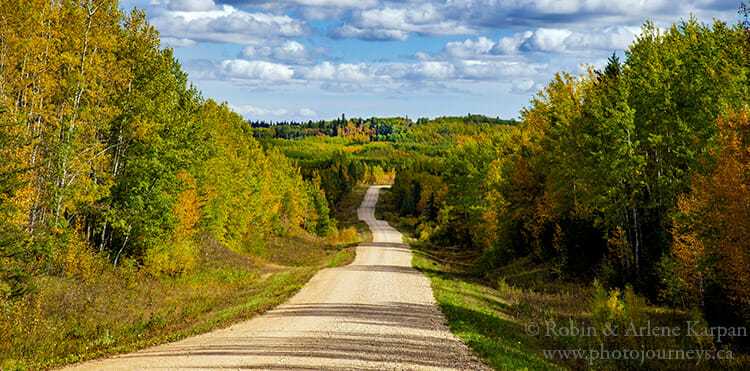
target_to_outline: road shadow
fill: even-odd
[[[341,271],[360,272],[372,272],[395,273],[415,275],[422,275],[422,273],[413,268],[409,267],[396,266],[384,265],[350,265],[342,267],[336,268],[336,269]]]
[[[170,364],[170,369],[265,369],[328,370],[332,369],[363,370],[381,369],[445,368],[455,364],[457,359],[463,356],[454,352],[459,345],[457,340],[417,335],[377,335],[367,332],[337,332],[334,337],[328,332],[318,332],[308,336],[291,338],[285,337],[263,336],[249,337],[245,339],[233,339],[231,344],[214,343],[200,346],[175,346],[167,350],[159,349],[149,350],[123,356],[121,358],[167,358],[189,354],[190,359],[184,366],[179,364]],[[274,357],[285,360],[280,364],[252,363],[256,357]],[[356,366],[356,362],[361,362],[380,365],[374,367]],[[326,366],[310,366],[319,363]],[[207,362],[200,362],[204,356]],[[471,362],[465,365],[471,368]],[[476,370],[482,366],[477,364]]]
[[[456,354],[462,345],[457,339],[438,335],[434,330],[441,325],[435,321],[442,321],[434,305],[392,302],[384,304],[352,304],[320,303],[293,305],[286,305],[264,314],[268,317],[289,318],[289,324],[297,317],[309,317],[328,318],[350,324],[349,328],[360,329],[362,331],[323,331],[285,336],[269,336],[265,334],[250,334],[246,337],[231,336],[224,339],[214,339],[208,344],[181,345],[177,343],[167,347],[155,348],[124,356],[120,358],[175,358],[189,354],[184,366],[170,363],[170,368],[185,369],[260,369],[275,370],[284,369],[307,370],[341,369],[352,370],[434,368],[445,368],[456,364],[457,359],[463,358],[468,369],[483,369],[482,365],[466,359],[466,354]],[[266,357],[285,359],[282,364],[253,363]],[[380,331],[381,327],[393,327],[405,329],[396,334]],[[357,362],[380,365],[357,368]],[[310,366],[322,363],[325,367]]]

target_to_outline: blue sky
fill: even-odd
[[[738,20],[738,0],[394,0],[120,0],[125,11],[136,6],[146,10],[150,22],[159,29],[163,44],[172,47],[192,81],[207,97],[226,102],[246,119],[271,121],[332,119],[346,113],[346,117],[433,117],[447,115],[483,114],[494,117],[515,118],[537,90],[548,82],[556,72],[582,73],[585,65],[602,66],[613,51],[622,56],[647,18],[661,29],[692,15],[709,24],[715,18],[735,24]]]

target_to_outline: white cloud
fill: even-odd
[[[317,20],[335,20],[344,18],[347,11],[347,9],[338,7],[314,6],[306,6],[300,8],[298,12],[301,18],[314,21]]]
[[[315,111],[308,108],[301,108],[298,112],[298,113],[300,116],[309,117],[315,117],[318,115]]]
[[[236,112],[246,117],[246,118],[254,116],[283,116],[289,113],[289,110],[283,108],[271,109],[264,108],[258,107],[251,105],[244,105],[236,106],[229,103],[229,107]]]
[[[379,0],[292,0],[290,1],[301,5],[314,6],[326,6],[330,7],[351,8],[365,8],[374,6],[378,4]]]
[[[449,63],[443,62],[425,61],[427,62],[421,62],[417,64],[409,66],[408,72],[405,74],[406,78],[416,80],[431,80],[429,81],[446,80],[451,79],[455,77],[455,66]]]
[[[213,10],[216,6],[213,0],[169,0],[168,8],[172,10],[183,11],[204,11]]]
[[[476,55],[487,54],[496,46],[495,42],[485,37],[480,37],[475,40],[467,39],[463,41],[448,42],[444,49],[445,53],[454,58],[464,59],[467,58],[474,58]]]
[[[663,27],[690,13],[703,15],[704,19],[718,17],[730,20],[736,17],[724,8],[736,10],[736,6],[726,6],[731,0],[708,1],[704,0],[682,1],[677,4],[668,0],[624,0],[620,1],[600,0],[451,0],[444,1],[413,0],[409,1],[382,1],[355,9],[341,6],[332,6],[319,10],[303,8],[302,16],[310,16],[314,19],[339,19],[343,23],[330,32],[330,36],[337,38],[357,38],[365,40],[406,40],[410,34],[431,35],[468,35],[495,29],[544,28],[585,33],[592,29],[615,25],[638,27],[648,18]],[[321,4],[331,2],[320,0]],[[350,1],[345,1],[349,7]]]
[[[408,32],[402,30],[378,29],[371,28],[369,29],[359,28],[348,24],[344,25],[334,29],[329,32],[329,37],[336,39],[360,39],[370,41],[387,41],[394,40],[405,41],[408,37]]]
[[[315,111],[309,108],[305,107],[295,110],[289,108],[277,107],[275,108],[259,107],[255,105],[247,104],[235,105],[229,104],[230,108],[241,115],[246,119],[251,120],[263,120],[267,121],[284,120],[307,120],[316,118],[320,115]]]
[[[522,54],[535,53],[570,55],[585,57],[606,55],[612,52],[625,50],[641,30],[635,27],[618,26],[592,29],[588,32],[577,32],[566,29],[559,29],[541,28],[534,31],[523,31],[494,41],[484,36],[474,39],[466,39],[462,41],[448,42],[440,52],[431,54],[423,52],[418,52],[413,55],[417,60],[504,60],[529,61]]]
[[[441,6],[426,2],[418,5],[412,4],[390,4],[383,7],[359,10],[355,11],[345,24],[333,30],[328,34],[335,38],[356,38],[366,40],[406,40],[411,32],[424,35],[447,35],[476,34],[476,30],[473,26],[445,18]]]
[[[351,83],[362,83],[379,79],[373,68],[364,63],[356,64],[352,64],[344,63],[336,65],[327,61],[307,69],[301,72],[302,77],[307,80],[320,81],[334,81],[340,83],[344,82]]]
[[[500,55],[505,54],[515,54],[519,51],[519,47],[523,44],[525,40],[529,39],[533,35],[533,31],[523,31],[525,32],[520,32],[508,37],[504,37],[498,40],[491,50],[492,54]]]
[[[251,61],[236,59],[234,60],[225,60],[220,65],[221,74],[226,77],[234,79],[262,80],[267,81],[287,81],[291,80],[294,74],[294,70],[289,66],[262,61]]]
[[[522,51],[547,52],[562,54],[579,53],[590,55],[595,54],[599,54],[603,51],[622,50],[626,49],[632,41],[636,35],[640,32],[639,28],[621,26],[619,27],[607,27],[599,29],[595,29],[588,32],[574,32],[570,30],[562,29],[548,29],[544,28],[536,30],[519,45],[518,49]]]
[[[161,40],[162,43],[171,47],[191,47],[196,45],[197,43],[193,40],[184,38],[162,37]]]
[[[248,59],[257,59],[275,62],[281,62],[295,64],[299,65],[304,64],[313,64],[317,58],[324,56],[325,50],[321,48],[311,50],[305,45],[299,42],[292,40],[286,40],[275,45],[257,46],[247,46],[242,51],[243,58]]]
[[[285,15],[277,15],[259,12],[252,13],[243,11],[228,5],[209,9],[172,11],[162,9],[151,21],[160,31],[163,36],[169,38],[228,43],[245,44],[261,44],[270,39],[285,37],[304,36],[311,32],[310,27],[304,22]]]
[[[544,87],[543,85],[530,79],[524,79],[520,80],[516,80],[512,81],[511,93],[515,94],[524,95],[537,92]]]
[[[569,47],[566,43],[566,41],[572,34],[571,30],[559,29],[547,29],[543,28],[537,30],[520,45],[520,49],[526,51],[557,52],[563,51]]]

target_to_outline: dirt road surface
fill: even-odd
[[[369,189],[358,211],[359,218],[365,221],[373,231],[374,242],[358,245],[356,259],[351,265],[321,270],[308,284],[286,303],[254,319],[198,336],[132,353],[76,365],[67,369],[78,370],[204,369],[319,370],[341,369],[350,370],[391,370],[432,369],[481,370],[489,368],[474,356],[465,344],[452,335],[444,324],[445,320],[436,305],[427,278],[411,267],[411,252],[407,245],[401,243],[401,234],[385,222],[374,219],[374,208],[381,185]]]

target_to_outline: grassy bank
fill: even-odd
[[[254,254],[238,253],[210,238],[205,238],[200,245],[200,261],[195,269],[178,277],[156,277],[148,275],[131,260],[114,269],[109,263],[102,261],[97,272],[88,276],[52,275],[40,274],[34,277],[36,292],[23,300],[12,302],[0,307],[0,369],[45,369],[108,355],[127,352],[221,328],[260,314],[283,302],[295,293],[321,268],[344,265],[353,260],[356,243],[338,244],[329,239],[322,239],[303,232],[295,235],[273,238]],[[357,226],[356,210],[367,188],[362,186],[346,198],[345,207],[335,213],[339,226]]]
[[[750,358],[746,351],[725,343],[713,343],[710,337],[687,336],[687,322],[691,322],[695,328],[702,328],[706,323],[694,313],[649,304],[627,289],[607,291],[599,286],[581,282],[555,281],[551,268],[525,258],[494,272],[482,272],[477,269],[478,256],[471,252],[457,252],[413,242],[413,265],[430,278],[435,297],[452,331],[493,367],[499,370],[529,370],[580,369],[615,370],[623,369],[642,370],[713,370],[717,369],[746,370],[750,364]],[[649,349],[668,351],[662,359],[646,356],[642,359],[617,359],[616,353],[610,353],[609,359],[602,355],[581,359],[571,354],[545,354],[544,350],[587,350],[634,351],[639,358]],[[562,332],[575,327],[582,329],[595,327],[599,330],[595,336],[567,335]],[[678,336],[664,336],[657,333],[643,335],[646,328],[679,328]],[[611,324],[617,335],[607,335],[602,331],[604,323]],[[691,350],[705,355],[689,354]]]
[[[564,368],[545,359],[541,350],[549,347],[543,338],[530,337],[525,334],[523,322],[518,316],[530,310],[528,303],[512,299],[512,289],[508,286],[499,290],[483,283],[481,279],[467,262],[477,259],[470,254],[428,249],[423,246],[414,250],[413,266],[430,278],[436,301],[448,320],[448,324],[452,332],[468,345],[491,366],[500,370],[555,370]]]
[[[687,322],[699,329],[707,325],[698,313],[650,304],[631,289],[607,289],[591,281],[557,278],[553,265],[527,258],[521,258],[506,266],[493,270],[482,270],[480,251],[447,249],[412,238],[414,218],[399,218],[389,208],[390,191],[381,192],[384,202],[378,205],[377,214],[405,233],[405,241],[411,244],[414,254],[413,265],[429,278],[437,302],[447,319],[450,329],[491,366],[499,370],[529,370],[586,369],[609,370],[629,369],[636,370],[712,370],[717,369],[744,370],[750,368],[750,356],[738,344],[714,343],[710,337],[687,336]],[[611,352],[609,360],[604,356],[549,353],[550,350],[580,350],[633,350],[639,352],[649,350],[665,350],[667,358],[617,359]],[[642,333],[642,328],[680,328],[678,336],[646,336],[625,335],[631,326]],[[599,331],[593,336],[567,335],[559,329],[595,328]],[[689,359],[686,352],[690,350],[715,357],[731,355],[730,359]],[[604,335],[603,325],[617,326],[616,335]]]

